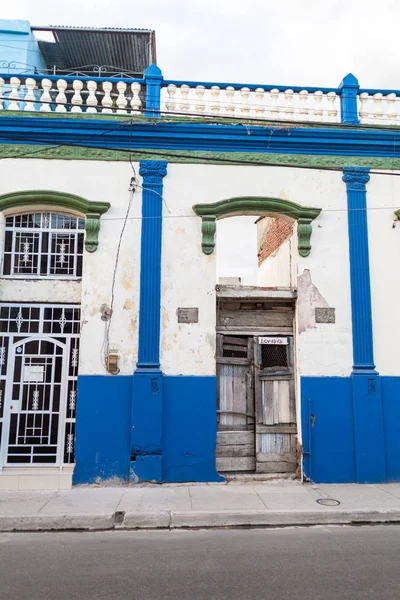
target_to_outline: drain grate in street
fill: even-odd
[[[338,500],[330,498],[320,498],[316,500],[317,503],[326,506],[336,506],[340,505],[340,502]]]

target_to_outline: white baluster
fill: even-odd
[[[57,86],[58,93],[55,99],[56,109],[55,107],[55,112],[62,113],[68,112],[65,105],[67,102],[67,98],[65,92],[67,88],[67,83],[64,79],[59,79],[56,83],[56,88]]]
[[[8,97],[9,97],[10,102],[8,106],[8,110],[12,110],[16,111],[20,110],[19,100],[20,100],[19,92],[20,82],[21,84],[20,79],[19,79],[15,77],[11,77],[10,82],[11,86],[11,90]]]
[[[142,103],[139,96],[141,88],[140,84],[136,82],[135,82],[131,84],[132,97],[131,102],[131,106],[134,111],[138,111],[141,109]]]
[[[36,86],[36,81],[32,78],[27,78],[25,82],[25,83],[27,90],[24,100],[25,104],[24,111],[36,111],[35,106],[34,104],[36,100],[35,93],[34,95],[34,90]]]
[[[81,105],[83,104],[83,99],[81,95],[81,91],[83,88],[83,82],[80,80],[74,80],[72,86],[74,90],[74,95],[72,96],[71,103],[73,105],[71,109],[71,113],[81,113],[82,111]]]
[[[263,118],[265,111],[265,90],[262,88],[256,88],[255,92],[256,102],[255,108],[255,112],[257,116]]]
[[[188,85],[184,84],[180,87],[181,98],[180,109],[183,112],[189,112],[190,106],[189,100],[188,95],[189,97],[190,88]]]
[[[293,104],[293,97],[294,93],[293,90],[289,89],[284,91],[284,95],[286,104],[285,107],[284,111],[286,120],[293,120],[293,115],[294,111]]]
[[[126,114],[126,112],[127,100],[125,96],[125,92],[127,87],[127,83],[121,81],[116,84],[116,87],[118,92],[118,96],[116,102],[118,108],[117,110],[117,114]]]
[[[369,98],[369,94],[365,92],[364,92],[359,95],[360,103],[360,108],[359,112],[360,120],[361,123],[367,123],[368,119],[369,113],[367,109]]]
[[[397,115],[396,106],[396,95],[395,93],[391,93],[386,96],[387,104],[387,116],[389,121],[393,121],[396,120]]]
[[[101,103],[103,107],[102,109],[102,113],[110,114],[112,111],[113,102],[111,96],[112,87],[112,83],[105,80],[102,84],[103,92],[104,90],[104,95]]]
[[[235,92],[235,88],[231,86],[228,86],[225,90],[226,102],[225,111],[230,115],[234,114],[235,110],[234,99]]]
[[[336,122],[338,113],[335,103],[337,96],[336,92],[331,91],[327,93],[328,107],[327,112],[328,116],[328,120],[332,122]]]
[[[3,102],[4,102],[3,92],[3,88],[5,83],[5,80],[2,78],[0,78],[0,110],[3,110],[4,108]]]
[[[198,112],[203,113],[205,109],[205,103],[204,99],[205,91],[205,86],[199,85],[195,88],[196,101],[195,99],[195,111]]]
[[[309,93],[307,90],[301,90],[299,93],[299,112],[300,120],[305,121],[307,121],[309,117],[309,110],[307,106],[307,104]]]
[[[51,112],[51,108],[50,104],[52,100],[50,92],[52,86],[52,82],[48,79],[43,79],[41,83],[43,92],[42,93],[40,97],[41,106],[40,107],[40,111],[43,112]]]
[[[243,115],[249,115],[250,113],[249,100],[250,93],[250,89],[246,87],[244,87],[240,89],[240,93],[242,100],[240,111]]]
[[[322,105],[323,93],[322,91],[315,91],[313,95],[314,96],[315,106],[314,104],[313,114],[315,118],[315,121],[322,121],[323,113]]]
[[[166,103],[166,107],[167,111],[176,112],[177,104],[175,97],[175,95],[177,91],[177,86],[174,84],[169,84],[167,87],[167,91],[168,97]]]
[[[271,106],[270,111],[271,115],[271,119],[279,119],[279,110],[280,110],[278,105],[279,97],[279,91],[276,87],[274,89],[270,91],[271,101]]]
[[[86,101],[87,108],[86,111],[87,113],[92,114],[97,113],[98,100],[96,96],[97,84],[95,81],[87,81],[87,89],[89,93],[88,94]]]
[[[373,95],[374,107],[373,119],[375,123],[381,122],[383,119],[384,114],[382,106],[383,93],[377,93]]]
[[[211,89],[211,95],[212,99],[211,108],[211,112],[215,113],[219,113],[221,108],[220,103],[220,87],[218,86],[212,86]]]

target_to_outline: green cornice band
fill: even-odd
[[[85,249],[89,252],[94,252],[98,246],[98,236],[100,228],[100,216],[109,210],[110,204],[106,202],[89,201],[79,196],[57,191],[43,190],[30,190],[5,194],[0,196],[0,211],[4,211],[16,208],[27,209],[31,210],[41,206],[75,212],[82,214],[85,218]]]
[[[238,197],[224,200],[211,204],[198,204],[193,206],[193,210],[197,215],[202,217],[202,249],[205,254],[212,254],[215,247],[216,220],[219,218],[241,215],[250,215],[261,216],[265,215],[274,216],[284,216],[296,220],[298,224],[298,251],[300,255],[304,257],[308,256],[311,250],[311,237],[312,229],[311,222],[320,214],[321,210],[316,208],[304,207],[293,202],[279,198],[263,197]]]
[[[125,151],[67,146],[63,147],[14,144],[2,144],[0,148],[0,158],[20,158],[76,160],[122,161],[129,162],[130,159],[134,161],[167,159],[171,163],[229,164],[277,165],[282,166],[336,169],[341,172],[343,168],[349,164],[356,166],[363,166],[373,169],[400,170],[400,158],[355,156],[311,155],[266,153],[232,152],[180,151],[164,150],[136,149],[129,152]]]

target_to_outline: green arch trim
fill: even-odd
[[[48,206],[52,208],[78,212],[85,217],[85,249],[89,252],[94,252],[98,246],[98,236],[100,228],[100,216],[110,209],[110,203],[104,202],[89,201],[82,197],[63,192],[47,190],[31,190],[9,193],[0,196],[0,211],[4,211],[16,208],[27,209],[25,208],[33,209],[41,205]]]
[[[211,204],[197,204],[193,206],[193,210],[197,215],[202,217],[202,249],[205,254],[212,254],[215,247],[216,220],[225,217],[243,215],[250,215],[261,216],[265,215],[274,216],[284,216],[296,220],[298,224],[298,251],[301,256],[305,257],[309,255],[311,250],[311,237],[312,229],[311,222],[321,213],[321,209],[317,208],[304,207],[293,202],[279,198],[269,197],[250,197],[237,197],[224,200]]]

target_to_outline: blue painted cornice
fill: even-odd
[[[40,117],[8,116],[0,116],[0,143],[32,144],[39,143],[49,145],[62,144],[110,149],[146,149],[239,152],[275,153],[353,156],[400,157],[400,145],[398,141],[400,131],[354,127],[316,127],[279,125],[273,126],[266,124],[262,126],[235,124],[148,121],[112,120],[101,119]]]

